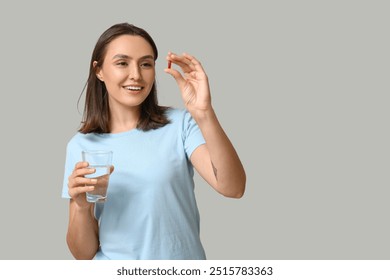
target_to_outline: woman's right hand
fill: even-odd
[[[85,178],[84,176],[89,174],[93,174],[96,170],[93,168],[88,168],[89,164],[86,162],[78,162],[75,167],[68,179],[68,192],[70,196],[73,200],[79,207],[86,208],[92,205],[86,200],[86,192],[92,191],[94,190],[94,186],[97,182],[97,180],[92,178]]]

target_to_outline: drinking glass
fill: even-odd
[[[113,151],[106,151],[100,150],[98,151],[82,151],[82,160],[89,163],[89,168],[93,168],[97,171],[91,174],[85,175],[86,178],[92,178],[97,179],[94,190],[86,193],[86,197],[88,202],[94,203],[99,202],[105,202],[107,198],[107,192],[109,181],[110,172],[110,168],[112,164]]]

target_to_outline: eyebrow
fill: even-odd
[[[112,59],[131,59],[133,58],[129,56],[124,54],[117,54],[115,55],[114,55]],[[144,56],[143,56],[139,59],[153,59],[154,61],[154,56],[150,55],[146,55]]]

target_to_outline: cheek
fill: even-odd
[[[155,78],[155,71],[144,71],[146,72],[142,73],[142,78],[151,88],[153,84],[154,84],[156,76]]]
[[[123,84],[126,79],[127,79],[126,75],[124,75],[119,72],[114,72],[114,71],[110,73],[108,77],[107,75],[105,79],[106,87],[109,88],[113,88],[111,89],[117,88],[122,84]]]
[[[148,71],[145,73],[146,78],[147,76],[149,80],[154,80],[155,78],[155,69],[152,70]]]
[[[150,86],[151,89],[152,87],[155,83],[156,82],[156,78],[153,72],[153,75],[150,76],[148,82]]]

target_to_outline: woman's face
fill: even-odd
[[[111,41],[107,47],[106,53],[103,64],[96,74],[100,80],[104,82],[108,92],[109,98],[110,109],[113,110],[120,107],[133,108],[138,108],[142,102],[146,99],[150,92],[155,79],[155,61],[152,47],[145,39],[140,36],[122,35]]]

